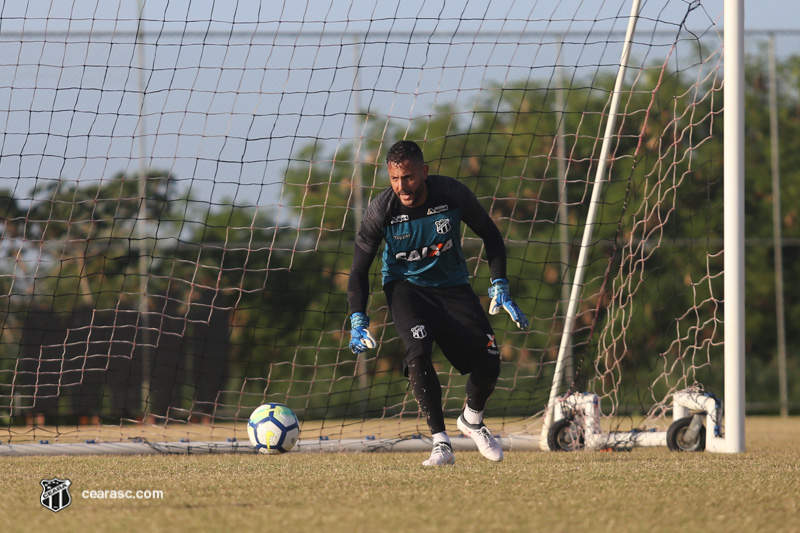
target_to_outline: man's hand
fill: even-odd
[[[368,329],[370,322],[369,318],[364,313],[353,313],[350,318],[351,324],[351,339],[349,346],[354,354],[358,354],[375,347],[377,344],[374,338],[371,334]]]
[[[508,281],[504,279],[492,280],[492,286],[487,293],[492,299],[490,303],[489,310],[489,315],[495,315],[499,313],[501,309],[505,309],[519,329],[526,330],[529,326],[529,322],[523,313],[509,295],[509,288]]]

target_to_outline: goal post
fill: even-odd
[[[11,4],[0,9],[0,118],[4,133],[0,154],[0,321],[0,455],[51,453],[251,453],[246,428],[249,415],[261,403],[288,404],[302,421],[299,451],[430,449],[429,435],[402,371],[403,348],[380,286],[379,260],[370,275],[369,313],[378,347],[357,357],[350,353],[346,288],[356,230],[367,203],[388,185],[383,161],[388,146],[402,138],[421,144],[432,173],[453,176],[467,185],[495,220],[505,240],[512,296],[531,320],[530,331],[519,331],[505,317],[490,317],[501,347],[501,375],[486,411],[487,422],[507,451],[547,448],[552,425],[579,414],[598,435],[618,435],[612,449],[661,440],[673,420],[708,408],[708,419],[683,428],[694,435],[703,421],[710,442],[719,437],[717,398],[724,398],[726,452],[743,451],[741,165],[741,93],[741,19],[740,0],[726,0],[724,43],[715,3],[625,0],[499,7],[491,0],[446,5],[339,2],[311,11],[290,3],[273,12],[239,1],[234,8],[170,0],[111,8],[101,1],[54,3],[40,14]],[[450,436],[464,403],[466,381],[436,350],[434,356]],[[480,239],[467,229],[461,236],[474,291],[488,307],[489,270]],[[456,449],[472,449],[470,439],[455,439]]]
[[[725,93],[724,168],[725,190],[724,215],[725,220],[724,245],[726,251],[724,267],[726,316],[724,361],[726,425],[725,451],[731,453],[745,452],[745,431],[744,426],[745,404],[744,345],[745,320],[744,263],[744,93],[744,0],[726,0],[724,6],[725,38]]]

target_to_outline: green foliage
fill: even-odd
[[[221,202],[202,206],[181,194],[172,175],[152,170],[143,183],[137,176],[121,175],[89,182],[57,181],[40,186],[27,210],[7,191],[0,195],[5,237],[24,238],[29,251],[43,257],[35,282],[23,291],[12,284],[12,271],[4,267],[0,284],[11,312],[38,301],[67,310],[84,303],[99,307],[136,306],[141,295],[173,294],[186,306],[199,286],[217,291],[219,307],[231,310],[230,394],[244,393],[244,403],[286,399],[287,393],[303,399],[296,407],[319,416],[347,416],[356,404],[364,411],[386,409],[387,396],[398,409],[406,393],[400,366],[402,355],[379,285],[375,261],[370,313],[381,348],[366,362],[370,393],[358,392],[360,371],[347,347],[347,278],[358,219],[368,201],[388,185],[382,158],[388,145],[401,137],[419,141],[433,173],[457,177],[469,186],[493,217],[506,240],[514,298],[533,319],[532,334],[506,333],[503,322],[493,322],[508,350],[496,402],[525,400],[520,410],[529,412],[543,404],[563,322],[562,286],[565,280],[558,248],[565,246],[571,267],[575,265],[595,177],[613,77],[601,74],[597,80],[566,90],[564,110],[557,109],[553,91],[530,80],[489,87],[464,109],[443,103],[433,114],[404,123],[365,113],[365,135],[357,144],[316,141],[299,148],[286,169],[280,210]],[[721,267],[722,199],[721,88],[712,81],[700,83],[689,73],[668,72],[648,68],[622,95],[624,113],[614,133],[613,158],[605,172],[574,343],[582,375],[623,374],[665,393],[674,384],[660,378],[669,357],[683,358],[682,350],[669,342],[677,333],[701,344],[720,338],[714,323],[677,320],[699,300],[700,310],[713,315],[722,298],[722,276],[707,276]],[[771,237],[772,195],[765,62],[755,57],[748,66],[746,226],[755,243],[747,248],[748,366],[750,400],[772,400],[775,339],[772,249],[763,243]],[[782,178],[781,202],[784,237],[800,238],[800,153],[790,144],[800,130],[800,56],[790,56],[778,64]],[[614,366],[597,361],[619,331],[602,327],[630,295],[624,322],[626,347]],[[464,243],[477,294],[484,296],[489,274],[479,240],[467,229]],[[559,172],[555,160],[560,125],[565,133],[566,206],[559,201]],[[719,391],[722,377],[702,365],[682,373],[689,380],[700,375]],[[785,248],[786,281],[800,278],[795,248]],[[561,241],[557,220],[561,208],[567,208],[567,241]],[[787,283],[787,301],[800,297],[798,284]],[[800,310],[788,307],[787,323],[800,319]],[[522,374],[531,378],[520,387]]]
[[[800,132],[800,56],[794,55],[779,59],[776,64],[779,149],[780,192],[772,189],[772,151],[770,133],[768,62],[765,55],[748,58],[745,70],[746,81],[745,102],[745,163],[746,167],[745,224],[748,241],[746,263],[746,329],[747,398],[753,401],[775,401],[777,388],[777,343],[775,297],[775,268],[772,221],[775,194],[781,213],[780,228],[784,239],[797,239],[800,235],[800,153],[794,145],[794,140]],[[787,349],[789,356],[789,377],[797,367],[797,360],[790,356],[800,348],[800,340],[791,334],[792,325],[800,316],[796,307],[790,304],[800,296],[800,285],[794,282],[800,274],[797,261],[798,247],[792,244],[783,246],[783,261],[786,305]],[[800,388],[789,379],[790,398],[798,399]]]

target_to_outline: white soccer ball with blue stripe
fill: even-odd
[[[288,452],[298,441],[300,432],[299,422],[294,412],[287,406],[277,403],[267,403],[256,408],[251,415],[248,424],[248,435],[250,441],[258,452],[268,454],[280,454]]]

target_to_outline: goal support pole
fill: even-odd
[[[724,141],[723,146],[724,170],[724,365],[725,451],[729,453],[744,452],[744,416],[745,410],[744,395],[744,333],[745,329],[744,298],[744,79],[744,0],[724,0]]]
[[[611,98],[605,130],[597,167],[577,264],[573,280],[552,383],[548,402],[545,413],[540,445],[543,450],[547,450],[547,434],[553,422],[554,409],[560,386],[563,379],[566,360],[581,294],[584,275],[589,256],[590,245],[604,177],[606,173],[611,145],[615,128],[620,97],[630,54],[631,46],[640,10],[640,0],[634,0],[632,6],[620,61],[620,65]]]

